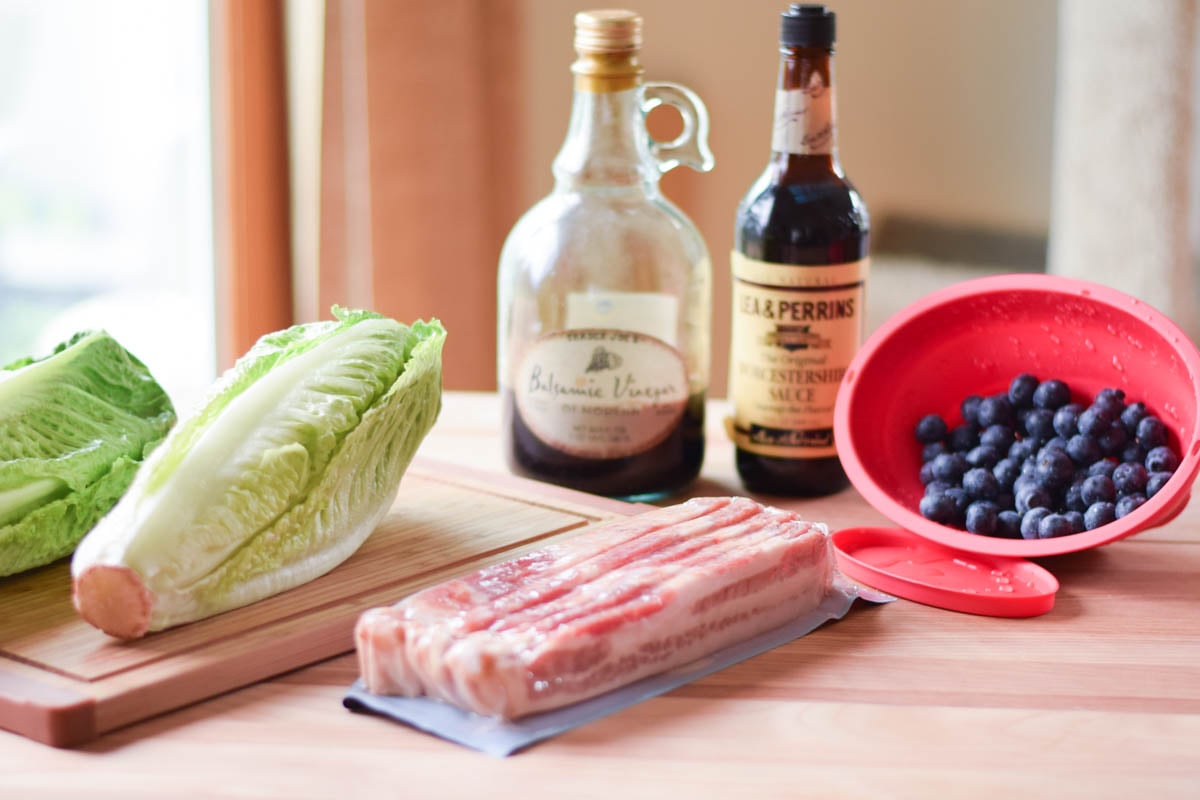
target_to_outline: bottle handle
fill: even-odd
[[[664,143],[651,139],[650,150],[657,163],[660,173],[665,173],[678,166],[685,165],[703,173],[712,169],[715,162],[708,144],[709,120],[707,110],[702,100],[691,90],[681,85],[668,82],[647,82],[643,84],[641,105],[643,116],[663,104],[673,106],[681,115],[683,122],[683,131],[674,139]]]

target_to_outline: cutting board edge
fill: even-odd
[[[36,741],[56,747],[73,747],[94,739],[98,734],[96,723],[97,702],[95,697],[78,691],[78,682],[6,657],[0,657],[0,728]]]

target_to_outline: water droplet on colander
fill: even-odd
[[[1115,354],[1112,358],[1112,363],[1114,368],[1119,372],[1124,372],[1124,368],[1119,358]]]
[[[1095,345],[1089,338],[1085,338],[1084,343],[1085,347],[1090,351],[1095,351]]]

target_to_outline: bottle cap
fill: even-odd
[[[805,47],[827,49],[832,49],[836,39],[836,14],[823,5],[817,4],[791,4],[786,12],[782,13],[780,44],[785,47]]]
[[[575,17],[575,49],[582,54],[621,53],[640,49],[642,42],[642,18],[633,11],[613,9],[604,9],[579,12]]]

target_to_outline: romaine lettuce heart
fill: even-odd
[[[109,633],[126,638],[219,613],[294,587],[330,570],[354,552],[389,508],[405,469],[440,410],[443,328],[437,320],[409,327],[375,313],[335,309],[336,321],[295,326],[263,338],[219,380],[198,412],[178,425],[141,471],[127,495],[81,544],[72,563],[76,606],[85,619]]]

